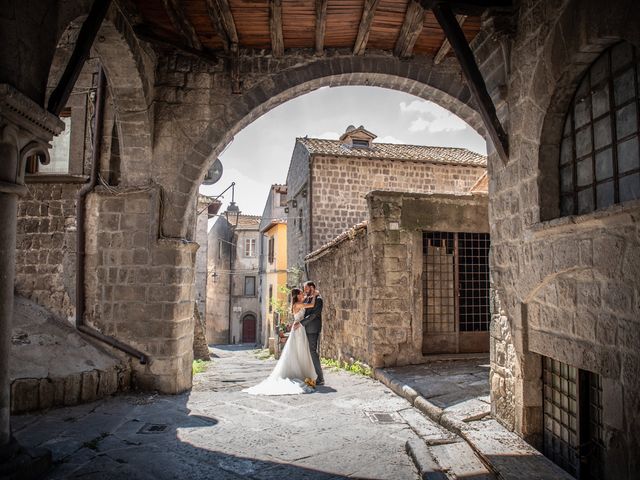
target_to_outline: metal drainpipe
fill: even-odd
[[[77,218],[76,293],[76,329],[81,332],[139,359],[141,364],[147,364],[149,360],[147,355],[111,337],[107,336],[84,324],[85,302],[86,297],[84,285],[85,277],[85,227],[86,207],[85,202],[87,194],[94,189],[97,184],[103,122],[105,89],[106,85],[106,77],[101,66],[98,75],[93,141],[91,164],[91,173],[89,182],[82,187],[76,196],[77,210]]]
[[[231,230],[232,233],[230,237],[229,250],[230,255],[229,262],[229,288],[228,323],[228,344],[232,344],[232,306],[233,278],[233,257],[235,253],[234,249],[238,249],[234,241],[235,232],[235,228]]]

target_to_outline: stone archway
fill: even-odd
[[[152,131],[151,86],[154,78],[150,58],[141,48],[128,23],[116,9],[112,9],[102,24],[92,47],[92,51],[99,61],[107,77],[109,97],[113,103],[113,113],[110,117],[117,133],[119,156],[121,160],[120,174],[123,185],[147,184],[151,172],[152,142]],[[73,49],[77,35],[84,20],[84,16],[79,16],[68,23],[59,40],[67,45],[57,47],[52,59],[49,75],[49,90],[55,86],[64,69]]]
[[[450,62],[437,65],[424,58],[406,61],[386,56],[374,57],[337,56],[332,58],[314,59],[308,63],[270,75],[266,74],[241,96],[235,96],[215,114],[204,131],[187,152],[179,171],[177,188],[166,192],[169,207],[165,209],[162,221],[163,235],[174,237],[188,237],[194,197],[206,170],[237,132],[265,113],[286,101],[325,86],[372,86],[383,87],[409,93],[423,99],[432,101],[449,110],[460,117],[481,134],[485,132],[479,116],[470,104],[470,93],[463,81],[457,64]]]

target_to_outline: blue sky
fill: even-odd
[[[223,165],[223,174],[219,182],[213,185],[200,187],[200,192],[206,195],[216,196],[235,181],[235,200],[243,214],[261,215],[266,201],[270,184],[285,183],[288,168],[296,137],[308,136],[318,138],[337,139],[349,125],[362,126],[379,137],[374,142],[440,146],[462,147],[486,155],[486,145],[484,139],[480,136],[461,119],[435,104],[402,92],[376,87],[348,87],[323,88],[289,101],[267,113],[239,132],[219,157]],[[231,197],[229,191],[224,197],[222,211]]]

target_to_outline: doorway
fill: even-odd
[[[488,233],[444,232],[423,232],[423,291],[424,295],[422,355],[442,353],[479,353],[488,352],[490,316],[489,299],[489,269],[488,260],[490,241]]]
[[[244,317],[242,321],[242,343],[256,343],[256,318],[254,314],[249,314]]]

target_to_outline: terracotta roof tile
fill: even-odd
[[[354,148],[347,145],[338,140],[331,140],[311,138],[296,138],[300,143],[306,147],[310,154],[358,157],[362,158],[383,159],[428,162],[433,163],[466,165],[486,167],[487,163],[486,157],[463,148],[441,147],[382,143],[372,143],[372,148]]]

